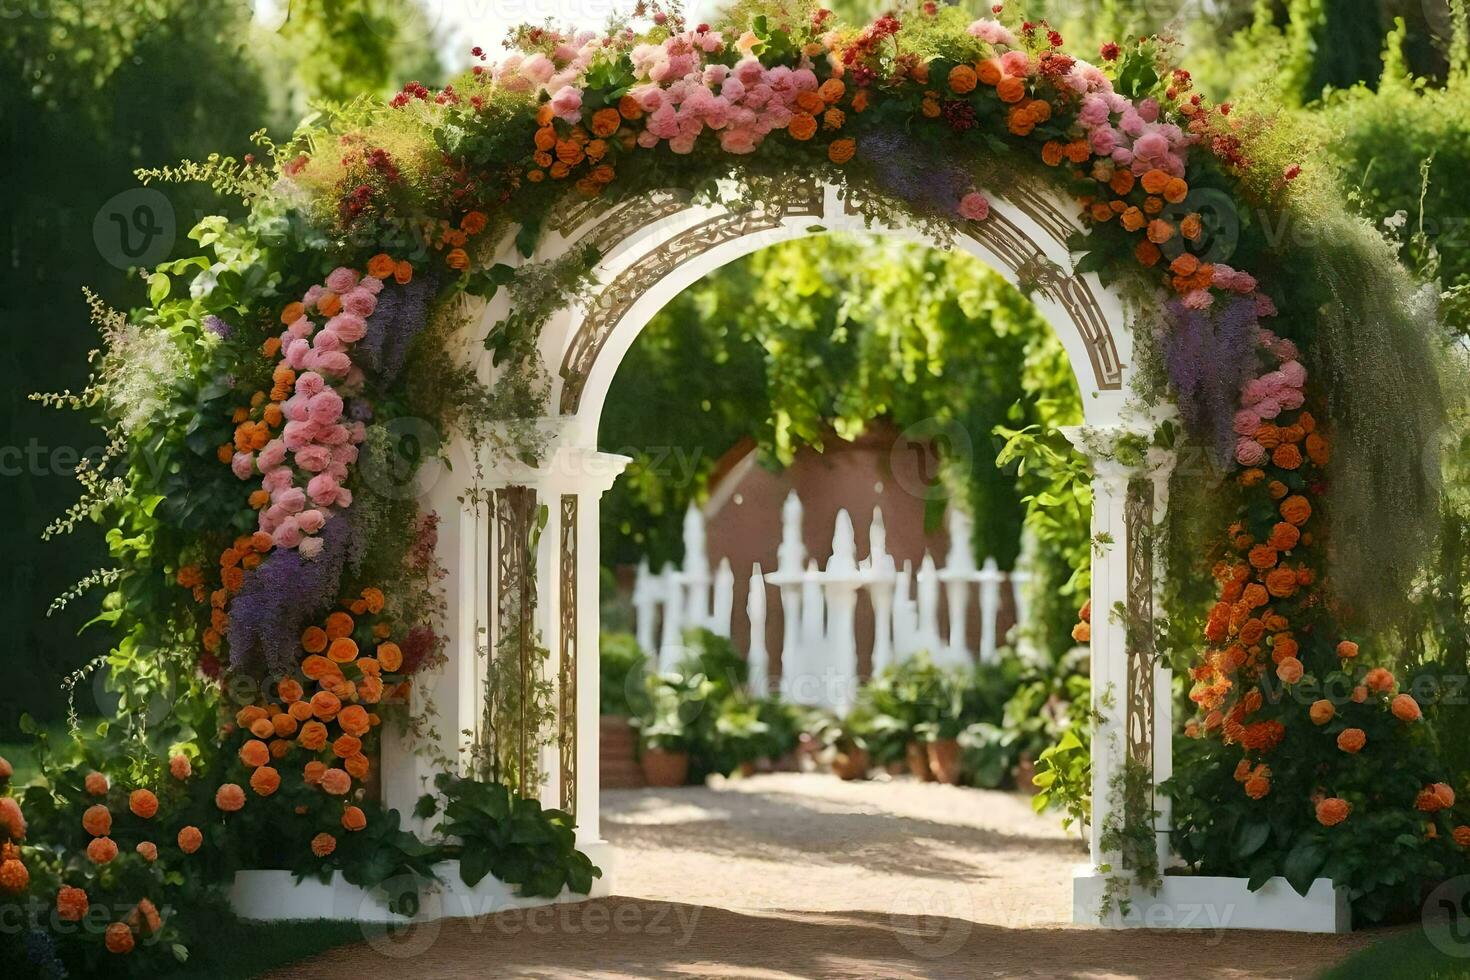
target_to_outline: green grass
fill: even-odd
[[[1321,975],[1318,980],[1470,980],[1470,956],[1453,957],[1436,950],[1421,927],[1395,933],[1376,943],[1357,952],[1337,966]],[[1470,955],[1470,942],[1459,946],[1462,952]]]
[[[231,919],[210,930],[210,934],[192,947],[189,960],[177,971],[166,974],[168,980],[249,980],[323,951],[364,940],[363,925],[337,921],[316,921],[263,924]]]

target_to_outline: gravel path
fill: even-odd
[[[844,783],[827,775],[772,774],[695,789],[605,792],[603,834],[620,849],[615,897],[544,910],[435,924],[410,957],[386,958],[370,944],[326,953],[276,977],[350,978],[411,975],[417,980],[494,977],[655,978],[728,976],[783,980],[802,978],[942,977],[1147,978],[1309,978],[1372,938],[1259,933],[1108,932],[1070,926],[1070,868],[1085,857],[1081,845],[1052,819],[1036,817],[1024,796],[901,781]]]

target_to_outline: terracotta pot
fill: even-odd
[[[689,767],[689,754],[683,751],[670,751],[649,747],[645,747],[642,753],[641,764],[643,774],[649,786],[661,788],[681,787],[686,784]]]
[[[1035,795],[1040,792],[1040,788],[1034,784],[1033,779],[1036,773],[1036,767],[1035,762],[1028,753],[1021,753],[1015,771],[1015,778],[1018,789],[1030,795]]]
[[[958,784],[962,776],[961,757],[961,747],[956,739],[940,739],[926,743],[927,759],[934,778],[941,783],[952,785]]]
[[[917,779],[924,782],[934,781],[934,776],[930,768],[928,754],[924,744],[915,740],[907,743],[905,751],[905,757],[909,773]]]
[[[757,771],[757,767],[755,761],[746,761],[741,763],[738,769],[739,775],[743,778],[748,778],[754,775]]]
[[[599,723],[599,767],[601,788],[608,789],[643,788],[645,781],[637,757],[637,741],[635,732],[628,719],[617,715],[601,715]]]
[[[799,750],[793,750],[784,755],[770,760],[770,771],[785,773],[802,772],[802,759]]]
[[[835,755],[832,762],[832,772],[841,779],[850,781],[865,779],[870,765],[870,758],[868,752],[864,749],[854,749],[846,752],[838,751]]]

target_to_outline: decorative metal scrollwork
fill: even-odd
[[[513,636],[521,689],[528,690],[534,681],[534,613],[536,601],[536,587],[532,538],[537,520],[537,499],[535,490],[525,486],[510,486],[495,491],[494,518],[498,540],[495,609],[498,642],[495,649],[499,654],[507,637]],[[533,721],[527,716],[528,698],[522,696],[517,724],[518,792],[523,796],[535,788],[527,785],[528,773],[534,769],[530,764],[530,727]]]
[[[558,733],[560,786],[560,804],[562,809],[575,816],[577,789],[577,748],[578,738],[577,715],[578,589],[578,497],[574,494],[563,494],[560,499],[560,636]]]

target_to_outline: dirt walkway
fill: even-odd
[[[550,909],[441,923],[390,947],[405,956],[384,956],[382,942],[328,953],[275,976],[353,978],[411,975],[416,979],[503,977],[648,978],[726,976],[758,978],[859,977],[1232,978],[1309,977],[1370,940],[1365,936],[1327,937],[1264,933],[1111,932],[1070,927],[1070,867],[1083,858],[1082,848],[1050,819],[1037,818],[1020,796],[911,783],[846,783],[816,775],[768,775],[703,789],[607,792],[604,801],[604,833],[620,850],[615,898]]]

